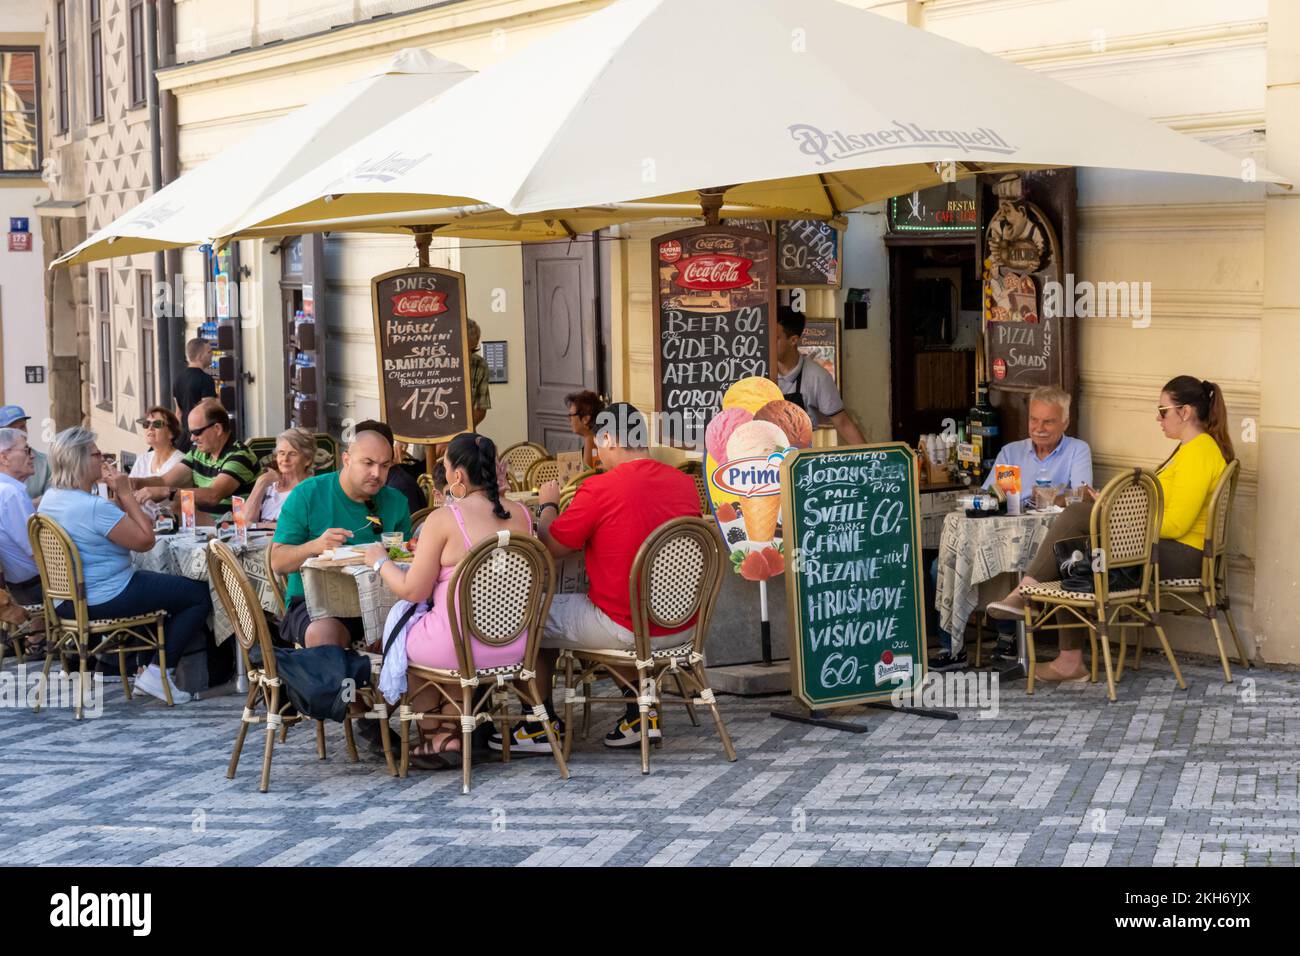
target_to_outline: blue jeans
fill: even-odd
[[[89,617],[93,620],[117,617],[129,617],[157,610],[168,612],[164,622],[164,643],[169,667],[175,667],[182,656],[204,647],[206,620],[212,609],[209,587],[206,582],[137,569],[126,587],[114,598],[106,602],[88,607]],[[62,618],[73,614],[72,604],[63,601],[56,610]],[[150,663],[158,662],[156,654]]]

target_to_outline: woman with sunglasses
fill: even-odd
[[[159,477],[181,462],[185,455],[175,445],[181,433],[179,420],[171,410],[160,406],[150,407],[139,423],[143,426],[145,439],[148,449],[136,459],[128,476],[134,478]],[[161,504],[153,500],[151,493],[146,489],[140,489],[134,493],[146,514],[155,519],[162,508]]]
[[[1157,554],[1162,579],[1199,577],[1211,497],[1223,472],[1236,455],[1227,428],[1227,412],[1219,385],[1183,374],[1164,385],[1155,414],[1164,436],[1179,444],[1156,472],[1165,499]],[[1017,588],[1001,601],[988,605],[989,616],[1001,619],[1021,619],[1025,602],[1019,588],[1060,578],[1053,545],[1058,541],[1087,535],[1095,492],[1088,490],[1093,500],[1070,506],[1056,518]],[[1036,676],[1041,681],[1085,681],[1089,675],[1081,657],[1087,629],[1080,626],[1060,630],[1060,655],[1049,664],[1037,667]]]
[[[584,467],[589,469],[600,466],[596,451],[595,440],[596,420],[605,407],[599,395],[591,391],[581,391],[566,396],[567,413],[572,432],[582,439],[582,459]]]

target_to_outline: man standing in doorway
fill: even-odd
[[[489,369],[485,359],[479,352],[481,335],[480,327],[476,321],[467,319],[468,343],[470,355],[469,364],[473,421],[476,431],[491,406],[489,379]]]
[[[778,322],[774,347],[778,375],[777,382],[786,400],[802,407],[812,419],[814,427],[828,422],[835,428],[841,444],[864,444],[864,438],[846,408],[832,376],[821,366],[798,350],[806,322],[804,315],[787,306],[780,306],[778,310]]]
[[[213,351],[211,343],[203,338],[197,337],[188,341],[185,347],[187,366],[178,373],[173,384],[173,395],[181,422],[188,424],[188,416],[195,406],[205,398],[215,398],[217,394],[214,378],[206,371],[212,360]],[[190,434],[187,427],[185,433],[178,437],[177,446],[182,452],[190,449]]]

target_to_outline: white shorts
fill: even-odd
[[[565,648],[599,650],[608,649],[631,651],[635,645],[633,632],[614,621],[599,608],[584,594],[558,594],[553,598],[540,642],[542,647],[556,649]],[[652,638],[651,650],[659,650],[689,642],[693,638],[694,627],[679,632]]]

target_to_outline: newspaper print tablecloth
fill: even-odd
[[[208,538],[182,534],[159,536],[153,549],[148,552],[133,554],[134,567],[159,573],[178,575],[208,582],[213,606],[212,626],[218,645],[234,634],[234,629],[209,580],[206,546]],[[271,535],[255,537],[245,545],[232,545],[232,549],[239,560],[264,610],[276,615],[280,613],[279,601],[269,579],[268,557]]]
[[[960,510],[945,516],[939,550],[936,605],[940,626],[951,635],[954,655],[964,646],[966,624],[979,603],[978,585],[1006,572],[1023,573],[1055,518],[1054,514],[1032,514],[978,518],[969,518]]]

